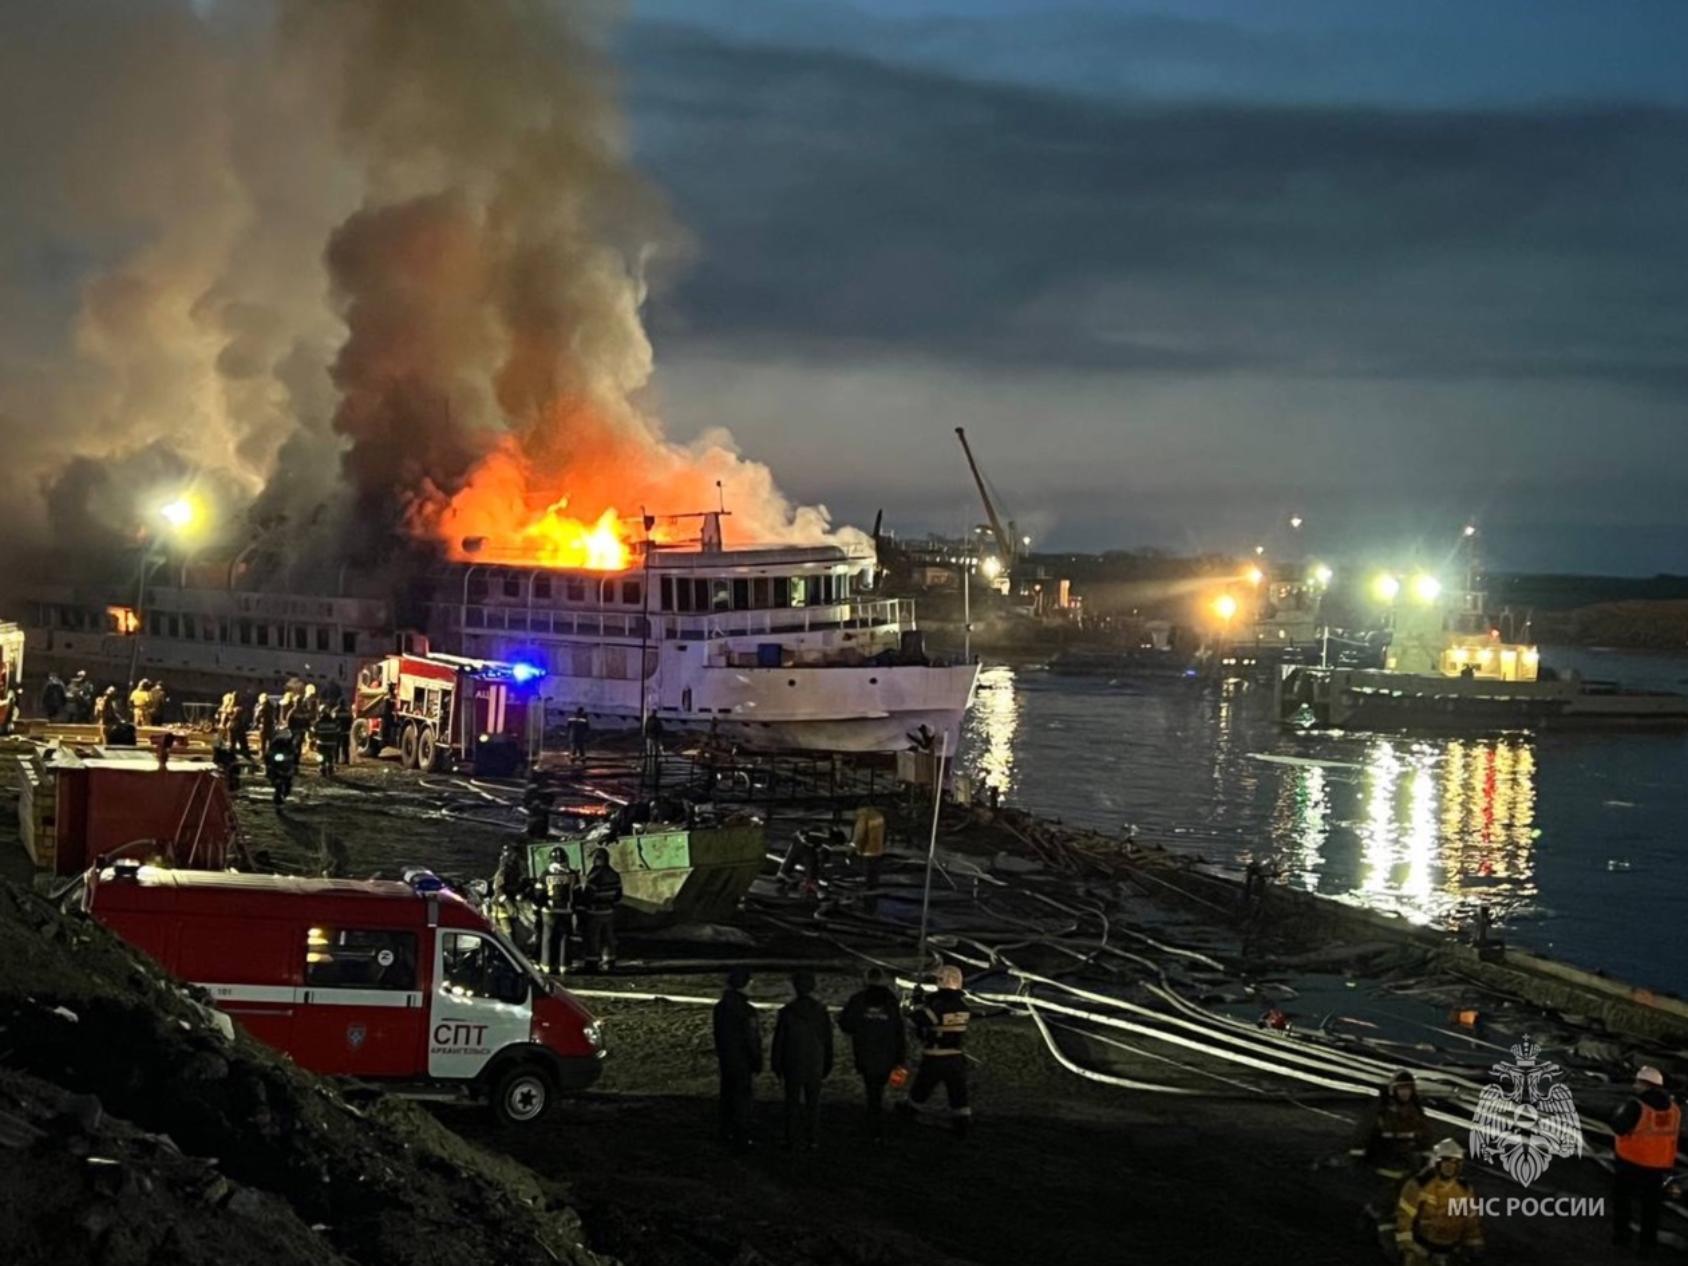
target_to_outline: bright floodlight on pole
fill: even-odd
[[[980,564],[980,570],[987,579],[994,580],[999,576],[1002,570],[1002,564],[999,558],[992,556],[987,556]]]
[[[1323,588],[1328,588],[1333,578],[1333,570],[1326,564],[1316,564],[1311,571],[1310,578],[1316,587]]]
[[[1227,593],[1219,596],[1213,603],[1213,612],[1223,621],[1228,621],[1236,616],[1238,609],[1238,604],[1235,597]]]
[[[1477,532],[1477,528],[1475,524],[1469,523],[1463,527],[1463,536],[1469,538],[1475,536]]]
[[[1399,594],[1401,585],[1399,579],[1390,573],[1382,573],[1372,581],[1372,593],[1380,601],[1387,604],[1393,602]]]
[[[1289,521],[1292,528],[1298,530],[1302,527],[1304,520],[1299,514],[1291,516]]]
[[[1441,591],[1441,583],[1436,577],[1426,574],[1422,574],[1415,577],[1413,583],[1414,596],[1420,601],[1426,603],[1434,602],[1439,596]]]

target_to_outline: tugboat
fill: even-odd
[[[1615,683],[1585,681],[1575,672],[1562,676],[1542,666],[1539,648],[1530,639],[1529,617],[1507,611],[1488,613],[1484,596],[1470,581],[1455,601],[1446,598],[1436,577],[1421,573],[1405,581],[1389,573],[1374,580],[1373,595],[1391,610],[1393,625],[1382,668],[1282,666],[1274,686],[1278,721],[1290,727],[1383,730],[1481,731],[1614,726],[1688,727],[1688,695],[1624,690]]]

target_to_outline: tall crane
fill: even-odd
[[[964,428],[957,426],[955,430],[983,503],[989,525],[997,543],[1004,570],[1011,569],[1017,557],[1019,543],[1014,523],[1010,522],[1005,525],[989,492],[983,476],[977,464],[967,439]]]

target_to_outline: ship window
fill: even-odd
[[[850,590],[850,577],[847,573],[837,577],[835,583],[835,599],[841,602],[848,597]]]
[[[750,606],[750,587],[748,579],[735,579],[732,583],[732,605],[734,610],[744,610]]]
[[[202,640],[209,642],[217,641],[220,637],[226,641],[226,626],[221,629],[213,620],[207,618],[203,620],[201,630]]]
[[[478,574],[472,573],[468,579],[466,587],[467,600],[478,602],[486,597],[487,589],[487,579],[484,573]]]
[[[324,626],[316,626],[315,631],[315,651],[327,653],[330,646],[330,630]]]
[[[697,579],[692,582],[694,593],[694,599],[695,609],[702,612],[710,610],[709,581],[704,579]]]
[[[519,575],[508,571],[503,577],[502,587],[504,596],[513,598],[521,596],[521,579]]]
[[[807,583],[804,577],[794,576],[789,579],[789,605],[793,607],[800,607],[805,605]]]
[[[552,579],[548,576],[540,576],[533,579],[533,597],[538,600],[550,600],[552,596]]]
[[[270,626],[266,623],[258,623],[255,628],[257,645],[267,647],[270,640]]]
[[[621,680],[630,677],[625,647],[617,646],[604,646],[602,650],[604,666],[603,677]]]
[[[238,626],[239,643],[242,645],[250,645],[252,638],[252,626],[250,621],[244,619],[239,621]]]
[[[602,632],[602,624],[598,615],[576,617],[576,631],[579,635],[590,636],[600,636]]]
[[[770,582],[765,578],[757,578],[751,582],[751,607],[755,609],[766,609],[770,603]]]
[[[175,614],[171,614],[166,617],[168,636],[172,638],[181,638],[181,624],[180,617]]]
[[[341,653],[348,656],[355,655],[357,651],[357,634],[353,631],[341,631]]]
[[[621,596],[623,605],[640,606],[643,601],[642,584],[637,581],[623,581],[621,587]]]
[[[305,651],[308,646],[308,636],[307,627],[295,624],[292,628],[292,648],[299,651]]]
[[[773,578],[772,585],[772,605],[777,608],[791,606],[790,581],[788,577],[781,576]]]
[[[664,583],[665,587],[672,583],[675,591],[676,609],[681,612],[689,612],[694,609],[692,584],[687,578],[672,582],[665,578]],[[665,601],[665,610],[668,603]]]
[[[573,649],[572,675],[576,677],[587,678],[594,676],[593,655],[594,648],[590,646],[576,645]]]
[[[507,620],[507,627],[512,630],[519,631],[526,631],[528,627],[528,621],[525,615],[519,614],[510,614]]]
[[[579,579],[568,579],[565,586],[566,600],[571,603],[585,603],[585,586],[583,581]]]
[[[662,577],[660,583],[660,609],[665,612],[674,611],[674,587],[672,577]]]
[[[464,627],[475,628],[480,628],[485,626],[484,610],[479,607],[470,607],[465,611]]]
[[[442,977],[445,991],[448,995],[482,997],[512,1004],[526,1003],[528,996],[528,984],[521,971],[497,945],[480,935],[467,933],[447,933],[442,936]]]
[[[716,579],[711,582],[711,608],[716,611],[730,610],[732,606],[732,596],[731,583],[724,579]]]
[[[305,981],[310,988],[344,988],[410,991],[417,987],[417,936],[412,932],[314,927],[307,931]]]

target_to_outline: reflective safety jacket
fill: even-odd
[[[546,905],[553,910],[567,910],[573,906],[576,888],[576,872],[565,864],[553,862],[548,867],[543,880],[543,889]]]
[[[614,909],[623,900],[623,887],[620,875],[611,865],[605,864],[594,867],[588,872],[584,885],[584,899],[587,912],[600,915],[613,913]]]
[[[1628,1164],[1649,1169],[1668,1170],[1674,1168],[1682,1117],[1681,1109],[1664,1091],[1654,1089],[1626,1104],[1613,1124],[1617,1130],[1614,1148],[1617,1157]]]
[[[944,989],[927,996],[911,1015],[922,1042],[923,1054],[927,1056],[961,1056],[970,1014],[962,991]]]
[[[1483,1233],[1475,1202],[1477,1198],[1472,1187],[1460,1177],[1444,1178],[1432,1168],[1411,1179],[1402,1188],[1396,1211],[1396,1240],[1402,1248],[1415,1243],[1439,1252],[1460,1247],[1482,1249]]]

